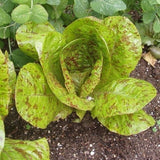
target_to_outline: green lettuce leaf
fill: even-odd
[[[0,50],[0,76],[1,74],[0,79],[0,116],[6,116],[8,113],[8,107],[10,102],[10,98],[12,93],[12,90],[9,84],[9,82],[11,79],[9,77],[9,68],[8,63],[9,63],[7,58]]]
[[[1,153],[1,152],[3,149],[5,141],[5,135],[4,124],[2,119],[0,116],[0,155]]]
[[[5,145],[3,150],[0,156],[0,159],[3,160],[37,160],[49,160],[49,148],[47,140],[44,138],[38,140],[32,141],[30,141],[14,140],[6,138],[5,143]]]
[[[16,35],[16,39],[19,47],[24,53],[30,57],[34,58],[34,59],[38,60],[38,55],[36,49],[39,50],[40,50],[45,37],[49,32],[53,32],[54,30],[54,29],[51,24],[48,23],[42,24],[27,23],[18,28]]]
[[[133,113],[140,110],[156,96],[156,89],[149,83],[145,81],[132,78],[125,78],[113,81],[95,93],[94,97],[95,103],[95,107],[92,112],[92,116],[95,117],[103,117],[101,118],[111,117],[116,115],[120,115]]]
[[[100,0],[102,1],[96,0],[92,0],[90,4],[92,9],[97,12],[103,15],[110,16],[108,15],[113,15],[117,12],[123,10],[127,9],[126,8],[126,4],[121,0],[116,1],[114,0]]]
[[[137,64],[140,59],[142,51],[141,43],[141,39],[139,34],[135,26],[128,18],[119,16],[111,16],[113,17],[108,17],[104,20],[104,24],[106,27],[104,34],[102,35],[107,45],[107,47],[109,54],[109,61],[104,59],[101,81],[98,87],[103,87],[103,85],[117,79],[125,77],[128,77],[130,74],[135,68]]]
[[[121,135],[129,136],[135,134],[137,134],[143,131],[144,131],[155,124],[155,120],[150,116],[147,114],[142,110],[139,111],[132,114],[124,115],[120,115],[106,118],[102,118],[98,117],[98,120],[106,127],[111,131],[117,133]]]
[[[86,113],[86,111],[78,110],[76,110],[76,115],[79,117],[73,121],[75,122],[78,123],[80,123],[84,117]]]
[[[10,100],[9,106],[12,106],[14,102],[15,87],[16,83],[16,74],[13,62],[11,60],[10,62],[9,56],[7,52],[5,52],[5,56],[7,60],[8,70],[9,78],[8,76],[8,81],[10,89],[11,89]]]
[[[20,70],[17,81],[15,94],[17,111],[22,117],[22,118],[30,123],[34,126],[41,128],[46,128],[49,123],[54,120],[56,120],[60,118],[66,118],[72,111],[72,109],[64,105],[59,101],[57,99],[53,94],[48,85],[43,73],[42,69],[39,64],[30,63],[26,65]]]

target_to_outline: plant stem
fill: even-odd
[[[5,29],[13,26],[17,23],[14,23],[7,26],[3,27],[0,27],[0,29],[4,28]]]
[[[33,0],[31,0],[31,9],[33,6]]]
[[[8,41],[9,53],[12,54],[11,43],[10,42],[10,38],[8,38]]]

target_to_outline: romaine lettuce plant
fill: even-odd
[[[93,118],[96,118],[111,131],[115,132],[122,135],[129,135],[136,134],[147,129],[155,123],[154,119],[143,111],[142,108],[156,96],[156,90],[149,82],[128,77],[137,64],[141,56],[141,40],[138,32],[130,20],[124,17],[118,16],[114,16],[100,20],[93,17],[87,17],[76,20],[67,27],[62,34],[58,32],[49,24],[40,24],[28,23],[23,25],[18,29],[16,37],[18,44],[22,51],[40,63],[30,63],[24,66],[20,71],[17,79],[15,95],[16,105],[19,114],[27,121],[33,125],[40,128],[46,128],[49,123],[60,118],[64,118],[73,111],[76,111],[77,115],[82,119],[86,111],[90,111]]]
[[[15,73],[13,64],[8,58],[7,52],[5,55],[0,51],[0,100],[0,160],[12,160],[10,159],[24,160],[33,159],[31,160],[42,159],[49,160],[49,147],[46,139],[44,138],[38,140],[32,141],[14,140],[7,138],[5,138],[5,129],[3,120],[8,113],[10,107],[9,107],[12,103],[12,98],[13,100],[15,86],[16,80],[16,73]]]

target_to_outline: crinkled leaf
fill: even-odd
[[[28,23],[23,25],[17,30],[16,38],[19,48],[27,55],[30,57],[35,59],[38,60],[38,55],[36,49],[37,46],[37,49],[41,49],[41,44],[42,46],[45,37],[48,33],[54,31],[54,28],[49,23],[41,24]]]
[[[70,93],[69,94],[64,86],[64,80],[61,68],[59,55],[61,51],[65,44],[65,42],[61,34],[57,32],[53,32],[52,34],[48,34],[45,39],[42,51],[42,52],[43,53],[39,52],[40,60],[44,73],[47,79],[47,81],[52,91],[61,102],[67,105],[77,109],[84,110],[90,110],[93,108],[94,104],[93,102],[89,101],[85,98],[86,99],[79,98],[76,94]]]
[[[160,19],[156,19],[153,25],[153,29],[155,33],[159,33],[160,31]]]
[[[21,5],[20,5],[13,10],[11,15],[14,22],[15,21],[17,23],[23,24],[24,23],[29,21],[32,13],[30,7],[27,5],[23,4]]]
[[[143,131],[147,130],[147,129],[155,124],[155,120],[152,117],[147,114],[142,110],[141,110],[137,112],[132,114],[125,115],[121,115],[105,118],[99,118],[98,116],[98,120],[106,127],[111,131],[117,133],[121,135],[129,136],[135,134],[137,134]]]
[[[0,115],[0,155],[1,153],[1,152],[3,149],[5,141],[5,134],[4,125],[3,121],[1,117],[1,112]]]
[[[149,25],[147,25],[143,23],[136,23],[136,26],[141,36],[142,42],[142,44],[145,44],[149,46],[154,45],[155,38],[154,40],[153,37],[150,37],[149,32],[151,26]]]
[[[148,24],[152,22],[155,18],[155,13],[153,12],[145,12],[147,13],[143,13],[143,22],[146,24]]]
[[[9,72],[8,68],[7,59],[1,51],[0,52],[0,76],[1,74],[0,79],[0,116],[6,116],[8,113],[8,106],[10,102],[10,101],[11,91],[12,93],[11,89],[9,85]]]
[[[32,22],[39,23],[43,23],[47,21],[48,19],[48,14],[46,10],[45,10],[43,6],[39,5],[33,5],[32,9],[31,10],[32,14],[30,19]]]
[[[107,15],[112,15],[117,12],[123,10],[127,9],[126,8],[126,7],[125,3],[121,0],[116,1],[114,0],[100,0],[102,1],[97,0],[93,0],[90,4],[92,9],[97,12],[103,15],[109,16]]]
[[[16,104],[17,110],[22,117],[24,119],[30,123],[34,126],[41,128],[46,128],[49,123],[54,120],[56,120],[60,118],[64,118],[69,114],[72,112],[71,108],[67,107],[64,105],[59,101],[57,99],[53,94],[49,87],[45,78],[43,74],[42,68],[38,64],[30,63],[26,65],[20,70],[20,72],[17,81],[15,95],[16,93]]]
[[[9,24],[11,21],[10,15],[5,12],[3,8],[0,8],[0,16],[1,14],[0,19],[0,26],[7,24]]]
[[[95,93],[94,100],[95,98],[95,107],[93,111],[92,112],[93,117],[102,117],[104,118],[113,116],[133,113],[139,110],[140,110],[156,96],[156,89],[149,83],[145,81],[131,78],[124,78],[126,79],[121,79],[114,81],[113,81]]]
[[[49,22],[54,26],[55,30],[61,33],[64,31],[64,26],[63,28],[64,23],[62,19],[58,19],[56,20],[50,20]]]
[[[0,26],[0,37],[1,39],[5,39],[9,37],[10,37],[10,32],[9,27],[5,26]]]
[[[103,67],[101,81],[99,85],[101,88],[106,83],[123,77],[127,77],[129,76],[131,71],[134,70],[141,56],[142,49],[141,44],[141,39],[139,34],[135,26],[128,18],[119,16],[112,16],[114,17],[109,17],[104,20],[104,23],[106,27],[103,36],[106,43],[106,46],[109,53],[109,60],[106,58],[104,58],[104,62]]]
[[[3,160],[30,160],[28,159],[37,160],[49,160],[49,148],[47,140],[44,138],[38,140],[30,141],[14,140],[6,138],[5,143],[5,145],[3,150],[0,156],[0,159]]]
[[[74,0],[73,11],[76,17],[81,18],[82,17],[86,17],[88,14],[89,4],[88,0],[79,0],[81,1],[77,0]]]
[[[0,4],[1,8],[2,8],[8,13],[9,13],[13,10],[14,6],[14,2],[13,4],[11,0],[0,0]]]
[[[154,5],[155,4],[160,4],[160,0],[149,0],[150,4]]]
[[[62,0],[47,0],[47,4],[52,5],[59,5],[61,1]]]
[[[55,5],[53,6],[54,12],[52,16],[52,19],[59,19],[64,10],[67,6],[68,2],[68,0],[61,0],[59,5]]]
[[[33,7],[31,8],[27,5],[23,4],[21,5],[20,5],[13,10],[12,15],[12,19],[16,22],[22,24],[29,21],[29,20],[34,22],[37,23],[43,23],[47,21],[48,19],[48,14],[46,10],[40,5],[39,4],[33,5]]]
[[[47,0],[33,0],[33,3],[36,4],[46,4]]]
[[[31,0],[12,0],[13,3],[22,4],[26,4],[30,6],[31,4]],[[47,0],[33,0],[33,4],[45,4]]]
[[[30,58],[32,57],[29,57],[25,54],[19,49],[16,49],[15,51],[14,49],[10,55],[10,57],[13,62],[15,66],[20,68],[24,66],[26,64],[30,62],[34,62],[34,59]]]
[[[153,5],[151,5],[150,0],[142,0],[141,3],[141,8],[142,8],[144,12],[148,12],[153,11],[155,10]]]
[[[29,4],[29,1],[31,0],[10,0],[14,3],[21,4]]]

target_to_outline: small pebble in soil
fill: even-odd
[[[90,154],[92,157],[95,153],[94,148],[90,153]]]
[[[57,144],[58,147],[62,147],[62,144],[58,143]]]
[[[95,98],[88,96],[87,99],[89,101],[93,100]]]
[[[91,144],[88,146],[92,147],[94,145]]]

